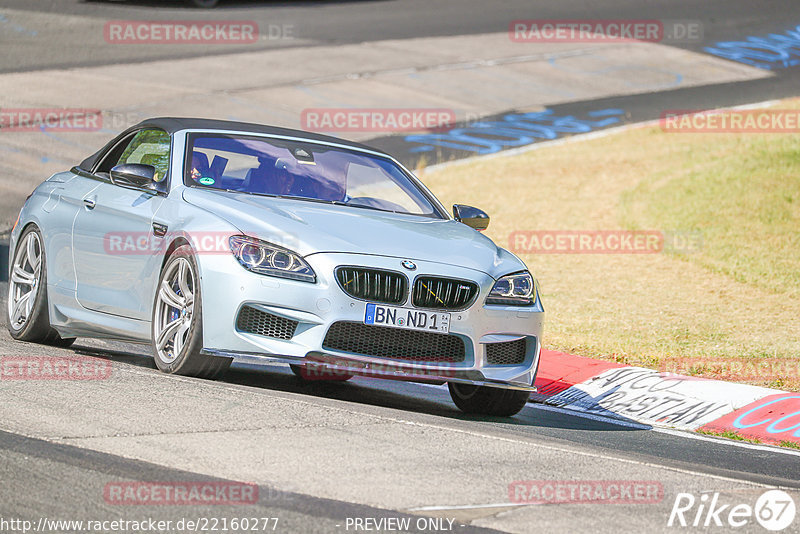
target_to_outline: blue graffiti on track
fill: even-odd
[[[3,30],[7,28],[17,33],[18,33],[34,37],[38,35],[38,32],[33,30],[29,30],[17,24],[10,22],[5,15],[0,14],[0,30]]]
[[[800,65],[800,25],[781,34],[770,34],[766,37],[748,37],[743,41],[718,42],[712,47],[704,47],[705,51],[720,57],[747,64],[763,69],[769,70],[790,67]]]
[[[554,115],[552,110],[537,112],[505,115],[501,120],[476,122],[441,133],[410,135],[405,137],[405,142],[420,144],[409,150],[413,153],[433,151],[437,147],[447,148],[481,154],[495,153],[505,149],[532,144],[542,139],[554,139],[563,134],[585,133],[620,122],[625,112],[620,109],[605,109],[593,111],[586,114],[592,119],[581,119],[570,115],[562,116]]]

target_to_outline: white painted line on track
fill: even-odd
[[[710,478],[730,482],[765,488],[772,488],[776,486],[741,479],[648,462],[583,450],[577,447],[573,448],[536,443],[536,448],[557,452],[573,454],[591,458],[598,458],[615,462],[666,470],[692,476]],[[125,372],[138,375],[144,375],[157,380],[176,380],[228,392],[232,389],[258,395],[268,395],[268,393],[252,387],[233,384],[225,384],[176,375],[168,375],[151,370],[147,371],[125,367],[115,366],[114,372]],[[371,418],[387,422],[434,429],[446,432],[454,432],[479,438],[519,444],[522,439],[495,435],[488,433],[454,428],[440,424],[418,422],[384,415],[368,414]],[[300,399],[293,396],[277,395],[284,401],[311,406],[321,405],[311,400]],[[364,416],[363,412],[358,411],[341,406],[325,405],[325,407],[332,410],[353,415]],[[46,438],[17,431],[5,429],[0,424],[0,429],[34,438],[52,442],[61,442],[60,438]],[[78,446],[76,442],[81,441],[81,437],[72,437],[72,444]],[[326,400],[340,404],[345,401]],[[124,457],[129,457],[121,453],[117,455]],[[97,437],[91,435],[86,439]],[[130,457],[136,459],[135,455]],[[578,412],[568,412],[572,414]]]
[[[776,486],[732,477],[679,468],[656,463],[630,459],[577,449],[537,443],[535,448],[574,454],[582,456],[647,467],[657,469],[661,469],[693,476],[711,478],[728,482],[750,485],[755,487],[772,488]],[[484,438],[492,439],[512,443],[519,443],[519,440],[475,431],[464,430],[428,423],[421,423],[399,419],[395,419],[396,422],[413,426],[418,426],[431,428]]]
[[[692,431],[674,429],[670,428],[656,427],[635,421],[620,419],[599,414],[594,414],[530,401],[528,405],[541,410],[568,415],[605,423],[642,430],[648,430],[663,434],[697,440],[729,445],[737,447],[800,457],[800,450],[796,450],[775,446],[738,441],[709,435],[705,435]],[[424,387],[447,391],[446,386],[419,383]]]
[[[758,487],[771,488],[776,486],[741,479],[655,463],[614,456],[580,449],[541,444],[536,444],[537,448],[558,452],[574,454],[586,457],[595,458],[681,473],[693,476],[710,478]],[[224,391],[237,390],[259,395],[266,395],[264,391],[247,386],[206,381],[202,379],[159,373],[153,369],[147,371],[136,368],[115,366],[114,371],[149,377],[156,380],[177,380]],[[728,443],[728,440],[720,440],[687,432],[657,429],[648,426],[620,420],[539,404],[530,403],[526,406],[592,419],[602,420],[612,424],[627,426],[639,425],[644,430],[653,430],[689,438]],[[387,422],[435,429],[447,432],[454,432],[475,437],[518,444],[521,440],[477,431],[460,429],[438,424],[417,422],[390,416],[370,414],[371,418]],[[0,429],[28,437],[56,443],[68,439],[75,444],[84,438],[76,436],[67,438],[63,437],[44,437],[6,428],[0,425]],[[278,395],[283,400],[300,404],[314,406],[320,405],[310,400]],[[340,406],[324,405],[328,409],[354,415],[363,415],[363,413]],[[761,450],[787,454],[800,455],[800,452],[763,446],[757,446]],[[733,442],[737,446],[747,446],[752,444]],[[94,438],[98,436],[88,436],[84,439]],[[129,457],[123,454],[117,454],[122,457]],[[425,385],[440,388],[441,386]],[[134,455],[129,458],[137,459]]]
[[[729,445],[742,448],[796,456],[800,457],[800,450],[795,450],[774,446],[739,441],[702,434],[692,431],[655,427],[631,421],[622,420],[610,417],[536,403],[532,404],[538,409],[571,415],[601,422],[645,430],[650,430],[658,433],[691,439]]]
[[[678,430],[666,428],[653,428],[655,432],[678,436],[683,436],[692,439],[702,441],[707,441],[724,444],[747,449],[763,451],[800,457],[800,450],[795,450],[783,447],[766,445],[739,441],[710,435],[700,434],[695,432]]]
[[[495,504],[462,505],[445,506],[428,506],[409,508],[406,511],[415,512],[437,511],[454,510],[484,509],[493,508],[504,508],[539,505],[545,503],[499,503]]]

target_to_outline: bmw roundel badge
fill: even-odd
[[[406,260],[401,263],[402,266],[408,270],[415,270],[417,267],[415,263],[411,261],[407,260]]]

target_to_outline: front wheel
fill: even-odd
[[[451,397],[456,406],[465,413],[498,416],[512,416],[520,412],[527,402],[531,393],[527,391],[515,390],[456,383],[450,382],[448,386]]]
[[[222,375],[230,365],[230,359],[211,356],[200,353],[203,347],[201,298],[201,290],[197,267],[189,245],[183,245],[175,250],[166,263],[161,274],[155,298],[152,321],[152,342],[156,366],[163,372],[203,378],[216,378]]]

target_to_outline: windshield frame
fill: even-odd
[[[262,134],[229,130],[187,130],[185,133],[184,152],[181,165],[181,183],[186,187],[198,189],[283,199],[302,201],[376,211],[385,213],[419,217],[430,219],[451,219],[450,215],[443,205],[424,184],[424,183],[394,158],[387,154],[364,148],[300,137],[271,134]],[[433,208],[433,213],[415,213],[386,210],[362,205],[296,196],[233,190],[220,188],[204,187],[188,180],[186,171],[191,164],[192,151],[195,139],[202,137],[212,137],[254,140],[262,140],[274,139],[322,146],[368,156],[382,160],[395,167]]]

